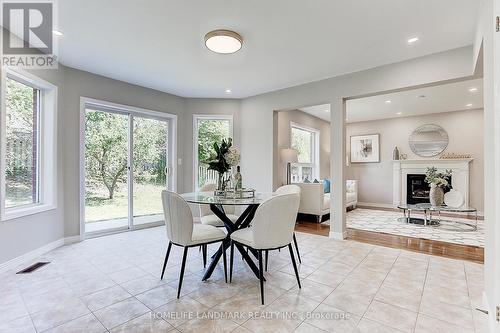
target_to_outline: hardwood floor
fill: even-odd
[[[354,229],[347,229],[347,239],[371,244],[408,250],[428,254],[440,256],[455,259],[466,260],[480,263],[484,263],[484,249],[479,247],[455,244],[444,242],[410,237],[387,234]],[[328,237],[329,233],[329,225],[306,221],[299,221],[295,228],[296,231],[301,232],[324,236]]]

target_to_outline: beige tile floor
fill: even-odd
[[[38,259],[52,262],[32,274],[15,275],[13,271],[0,274],[0,332],[259,332],[440,332],[486,332],[486,316],[474,308],[480,306],[483,287],[483,266],[477,264],[370,245],[349,241],[335,241],[326,237],[297,233],[303,263],[299,266],[303,289],[298,289],[287,251],[274,251],[270,254],[269,269],[265,288],[266,306],[260,305],[258,281],[243,263],[240,256],[236,257],[233,284],[224,284],[221,264],[208,282],[201,282],[203,271],[201,256],[196,248],[190,249],[181,299],[175,299],[181,252],[180,248],[174,249],[163,281],[159,279],[166,243],[164,227],[106,236],[59,248]],[[210,246],[211,253],[217,247]]]

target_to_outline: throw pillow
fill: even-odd
[[[331,183],[329,179],[324,179],[323,181],[324,189],[324,193],[330,193],[330,187]]]

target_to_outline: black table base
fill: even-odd
[[[209,204],[212,211],[224,224],[227,230],[227,236],[222,243],[222,244],[212,257],[212,261],[205,272],[202,280],[204,281],[210,278],[222,255],[230,246],[230,235],[236,230],[248,227],[253,218],[258,205],[259,204],[252,204],[248,206],[234,224],[225,214],[223,206],[218,204]],[[259,278],[259,270],[243,246],[239,244],[235,244],[235,246],[241,254],[244,259],[257,278]],[[256,256],[258,255],[252,250],[251,252]]]

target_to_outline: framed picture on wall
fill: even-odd
[[[380,162],[379,134],[371,134],[369,135],[365,135],[351,136],[350,141],[350,155],[351,163],[376,163]]]

